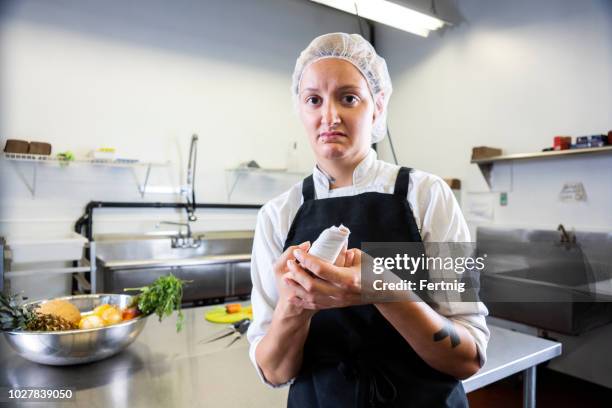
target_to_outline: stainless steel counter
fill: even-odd
[[[478,373],[463,381],[465,391],[470,392],[478,389],[521,371],[524,371],[523,392],[523,408],[535,408],[536,380],[536,365],[552,359],[560,355],[562,350],[561,343],[548,340],[495,326],[489,325],[491,335],[487,351],[488,358],[486,363]]]
[[[0,340],[0,388],[38,387],[51,388],[70,387],[76,389],[75,399],[59,403],[44,403],[45,407],[213,407],[285,407],[288,388],[272,389],[261,383],[248,357],[248,344],[245,338],[226,349],[227,340],[207,344],[199,342],[223,327],[205,321],[204,314],[210,307],[185,309],[185,327],[181,333],[175,333],[175,317],[159,322],[152,316],[139,338],[123,352],[116,356],[96,363],[67,367],[44,366],[24,360],[12,351],[2,336]],[[555,357],[561,353],[561,344],[492,326],[487,363],[479,373],[464,382],[465,389],[469,392]],[[38,402],[19,402],[7,406],[42,407]],[[535,385],[535,370],[527,376],[529,385]]]

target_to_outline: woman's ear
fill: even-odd
[[[374,111],[373,118],[373,122],[375,122],[382,113],[384,109],[384,92],[381,92],[376,96],[375,101]]]

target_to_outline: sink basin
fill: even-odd
[[[97,243],[97,258],[104,263],[123,262],[121,261],[139,262],[177,260],[207,256],[237,254],[250,254],[252,249],[253,231],[217,231],[213,232],[197,232],[193,234],[193,239],[202,242],[198,248],[172,248],[172,235],[165,236],[109,234],[94,236]]]
[[[480,298],[487,304],[491,315],[541,328],[569,334],[578,334],[612,321],[612,253],[612,233],[576,233],[578,244],[560,244],[558,231],[511,229],[479,228],[477,246],[479,255],[487,254],[487,266],[481,277]]]
[[[185,285],[183,300],[187,303],[204,303],[229,297],[244,297],[249,295],[251,290],[250,264],[253,236],[253,231],[221,231],[215,232],[193,233],[194,239],[200,240],[200,245],[196,248],[172,248],[172,236],[133,235],[113,234],[95,236],[98,271],[101,275],[97,282],[102,282],[101,292],[121,293],[125,287],[137,287],[147,285],[158,277],[171,273],[180,278],[191,281]]]
[[[576,286],[588,283],[585,275],[580,273],[562,273],[565,271],[554,268],[532,268],[530,269],[526,269],[501,273],[497,277],[512,277],[532,281],[548,283],[558,286]]]

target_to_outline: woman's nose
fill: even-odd
[[[330,101],[323,104],[322,109],[322,119],[323,125],[331,127],[336,125],[341,122],[338,110],[336,105],[334,101]]]

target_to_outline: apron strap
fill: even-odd
[[[399,171],[397,176],[393,194],[402,198],[406,199],[408,192],[409,185],[410,179],[409,174],[412,169],[405,167],[400,167]]]
[[[312,174],[311,174],[303,180],[302,187],[302,193],[304,202],[311,200],[314,200],[315,196],[315,190],[313,178]]]

